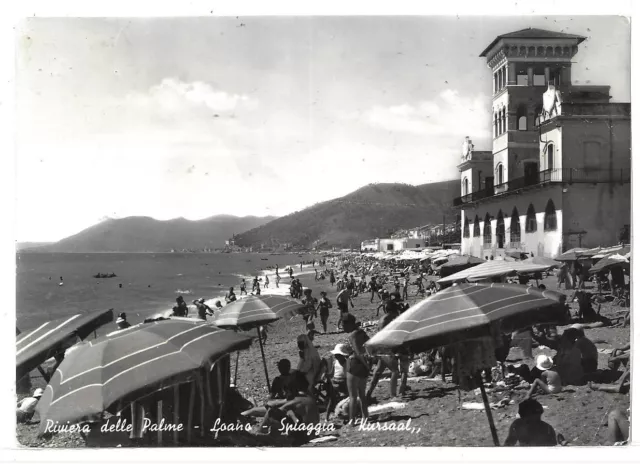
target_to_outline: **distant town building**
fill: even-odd
[[[361,243],[361,251],[371,251],[375,252],[382,251],[388,252],[406,250],[421,250],[425,248],[426,244],[424,239],[403,237],[401,238],[386,238],[371,240],[366,240]]]
[[[465,139],[459,169],[461,173],[461,196],[454,199],[454,206],[460,209],[462,221],[462,252],[480,257],[504,255],[509,249],[530,252],[537,256],[554,257],[572,247],[592,247],[617,243],[629,228],[631,194],[630,103],[610,103],[609,86],[576,86],[571,83],[572,60],[585,37],[536,29],[526,29],[497,37],[482,53],[493,74],[493,149],[491,153],[474,151],[472,141]]]

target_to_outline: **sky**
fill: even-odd
[[[471,136],[477,150],[491,150],[490,100],[493,77],[480,53],[497,35],[532,27],[587,36],[573,62],[573,83],[611,85],[612,101],[630,102],[630,28],[627,18],[598,16],[458,17],[226,17],[190,18],[30,18],[17,27],[16,72],[16,240],[21,241],[56,241],[110,217],[149,216],[159,219],[182,217],[196,220],[217,214],[252,215],[284,215],[348,193],[370,183],[393,182],[420,184],[458,178],[457,166],[464,136]]]

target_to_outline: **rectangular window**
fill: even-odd
[[[393,244],[387,244],[387,251],[393,251],[394,247]]]
[[[546,84],[546,80],[544,74],[540,75],[534,75],[533,78],[533,85],[536,86],[545,86]]]

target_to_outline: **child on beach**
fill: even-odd
[[[245,296],[247,294],[246,287],[246,283],[245,279],[242,279],[240,286],[240,294],[241,296],[244,292]]]
[[[548,395],[562,391],[562,384],[560,376],[555,370],[552,359],[543,354],[537,356],[536,361],[536,366],[539,370],[543,371],[540,378],[534,379],[530,389],[524,399],[530,399],[533,394],[535,393],[538,388]]]
[[[513,446],[517,445],[524,446],[556,446],[558,443],[556,433],[552,426],[541,420],[541,416],[544,410],[541,404],[537,401],[533,399],[526,399],[520,403],[518,412],[520,417],[514,420],[510,427],[508,436],[505,441],[504,446]]]

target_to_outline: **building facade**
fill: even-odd
[[[377,251],[390,252],[408,250],[421,250],[425,248],[426,244],[424,239],[404,237],[402,238],[389,238],[366,240],[361,243],[361,251],[365,252],[366,251],[379,252]]]
[[[482,54],[493,73],[493,148],[491,153],[474,151],[471,141],[465,139],[461,163],[458,167],[461,173],[461,196],[454,200],[454,206],[460,209],[462,221],[461,252],[479,257],[502,256],[508,251],[524,251],[539,256],[554,257],[570,248],[612,245],[620,241],[621,232],[629,229],[631,205],[631,150],[630,103],[610,103],[609,86],[575,86],[571,84],[571,65],[583,37],[535,29],[526,29],[497,37]]]

